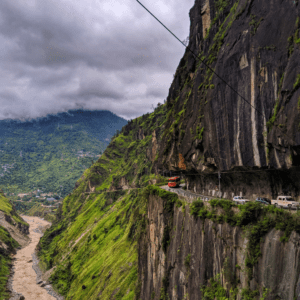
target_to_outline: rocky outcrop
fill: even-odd
[[[161,287],[162,280],[165,275],[166,269],[164,265],[166,256],[162,248],[162,240],[165,227],[165,222],[163,212],[163,201],[156,201],[155,197],[150,196],[148,207],[148,216],[149,224],[147,230],[147,236],[144,240],[142,245],[140,245],[139,262],[139,272],[141,275],[141,281],[142,285],[141,288],[142,292],[140,296],[141,299],[148,299],[147,297],[154,291],[158,296],[160,291]]]
[[[152,133],[152,139],[151,143],[152,141],[151,161],[153,162],[155,160],[157,153],[158,148],[157,135],[157,130],[154,130]]]
[[[188,189],[195,192],[205,195],[213,196],[216,195],[219,197],[230,199],[237,195],[246,195],[250,200],[254,200],[258,197],[265,197],[271,199],[276,199],[277,195],[292,195],[296,200],[300,201],[300,192],[299,188],[300,176],[300,167],[291,167],[293,168],[282,170],[257,169],[245,168],[244,170],[236,169],[229,173],[221,173],[220,184],[221,190],[219,190],[219,183],[218,174],[205,174],[205,176],[188,176],[187,179]]]
[[[20,223],[18,223],[18,228],[20,231],[21,232],[24,234],[28,235],[29,233],[29,227],[24,224]]]
[[[136,135],[136,139],[139,140],[143,140],[145,137],[144,130],[141,128],[140,127]]]
[[[21,233],[27,235],[29,234],[29,228],[28,224],[20,223],[22,222],[17,222],[9,215],[2,213],[4,216],[5,221],[11,225],[12,225],[17,228],[18,228]]]
[[[268,197],[275,197],[277,192],[271,190],[273,180],[283,182],[286,173],[276,171],[300,167],[300,157],[299,103],[300,95],[300,6],[298,1],[260,0],[219,1],[207,0],[197,0],[190,12],[191,25],[190,30],[189,47],[205,64],[195,58],[191,52],[187,49],[179,65],[166,102],[170,113],[166,122],[166,127],[156,166],[161,174],[164,169],[180,171],[180,153],[183,157],[186,165],[186,173],[190,182],[198,191],[209,190],[208,186],[218,180],[217,171],[228,172],[222,175],[224,193],[230,194],[234,192],[228,183],[234,177],[242,177],[247,172],[254,170],[265,178],[263,184],[266,188]],[[256,177],[253,172],[250,180],[237,188],[247,191],[251,189],[251,195],[260,193],[260,188],[256,189]],[[300,197],[299,178],[293,178],[289,193],[296,197]],[[209,181],[203,182],[199,174],[214,174]],[[285,187],[283,183],[278,189],[280,193]],[[210,71],[215,71],[219,76]]]
[[[139,245],[139,271],[141,283],[141,299],[187,299],[192,300],[201,299],[200,286],[207,284],[208,280],[219,274],[222,285],[228,289],[235,285],[239,291],[237,299],[242,299],[241,294],[242,289],[249,289],[247,282],[249,278],[245,267],[248,241],[247,234],[239,227],[233,227],[226,223],[218,224],[210,220],[196,219],[190,215],[188,205],[185,209],[174,207],[173,214],[166,213],[164,200],[156,196],[150,196],[148,208],[148,224],[146,235]],[[273,229],[264,236],[260,245],[261,257],[253,269],[253,277],[250,281],[250,289],[259,291],[260,297],[264,288],[269,288],[268,300],[283,299],[287,300],[300,299],[298,295],[300,290],[300,255],[299,250],[300,236],[293,231],[288,242],[284,243],[279,242],[284,233]],[[167,231],[169,232],[169,239],[167,250],[163,250]],[[161,298],[164,289],[169,298]]]
[[[16,222],[10,215],[3,213],[5,212],[0,211],[0,225],[7,229],[10,234],[14,240],[15,239],[22,247],[28,243],[29,239],[27,235],[29,234],[29,225],[26,223]]]

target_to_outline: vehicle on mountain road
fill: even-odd
[[[271,199],[271,204],[272,204],[278,207],[289,208],[299,208],[299,205],[300,203],[296,201],[290,196],[278,196],[276,200]]]
[[[176,176],[177,177],[172,177],[168,179],[168,186],[172,188],[175,188],[180,187],[180,177]]]
[[[258,197],[255,201],[265,205],[271,205],[271,200],[267,199],[269,198],[264,198]]]
[[[249,202],[251,201],[247,199],[242,196],[235,196],[234,195],[233,200],[236,204],[246,204],[244,203]]]

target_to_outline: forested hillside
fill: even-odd
[[[78,110],[47,116],[49,117],[24,122],[9,120],[4,120],[0,121],[0,175],[1,181],[0,185],[5,192],[15,193],[25,193],[39,189],[45,192],[53,192],[57,193],[63,197],[71,191],[77,179],[81,176],[82,172],[90,166],[93,162],[97,160],[108,144],[111,137],[127,123],[125,120],[107,111],[87,111]]]

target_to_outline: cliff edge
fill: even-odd
[[[181,171],[187,175],[190,189],[211,194],[213,190],[224,198],[241,193],[252,199],[260,195],[271,198],[288,191],[293,196],[299,198],[300,134],[299,126],[300,94],[300,8],[298,1],[260,0],[217,1],[211,0],[196,0],[190,12],[191,25],[188,49],[181,60],[173,80],[167,100],[168,111],[165,130],[162,140],[157,167],[161,173],[164,169]],[[218,171],[221,171],[221,191],[215,188],[218,183]]]

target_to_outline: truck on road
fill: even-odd
[[[278,196],[276,200],[271,199],[271,204],[279,207],[288,208],[299,208],[299,205],[300,203],[296,201],[290,196]]]

